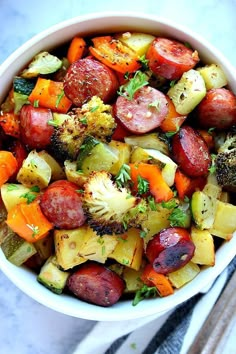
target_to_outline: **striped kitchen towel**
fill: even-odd
[[[196,295],[173,310],[164,314],[160,317],[152,316],[134,320],[113,322],[98,322],[82,341],[78,344],[73,354],[186,354],[210,312],[236,268],[236,256],[227,268],[216,280],[207,292]],[[236,348],[235,351],[230,353],[236,353]]]

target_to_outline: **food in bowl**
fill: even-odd
[[[1,121],[3,141],[2,152],[3,159],[8,165],[2,169],[2,250],[8,260],[18,266],[24,265],[37,271],[37,280],[56,294],[70,293],[87,302],[107,307],[132,294],[134,306],[146,297],[168,296],[192,281],[201,271],[202,266],[215,267],[215,250],[220,240],[230,240],[236,228],[236,209],[230,193],[235,190],[233,175],[235,166],[233,162],[235,138],[233,128],[236,120],[235,95],[229,87],[224,70],[215,62],[205,64],[197,50],[189,43],[166,36],[126,30],[90,36],[75,36],[62,46],[49,51],[42,50],[29,60],[29,64],[14,76],[12,86],[1,107]],[[228,219],[222,225],[222,217]]]

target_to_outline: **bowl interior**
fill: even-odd
[[[224,70],[229,82],[229,87],[236,93],[236,71],[222,54],[202,38],[181,26],[171,23],[167,20],[156,17],[135,14],[111,13],[105,14],[97,14],[75,18],[64,22],[49,29],[36,36],[22,46],[9,57],[0,67],[0,84],[1,88],[0,97],[0,102],[3,101],[11,85],[13,76],[19,72],[30,60],[37,53],[42,50],[50,50],[68,41],[75,35],[85,36],[106,33],[131,30],[165,36],[178,39],[181,41],[188,42],[200,53],[200,57],[207,63],[218,63]],[[224,242],[216,253],[216,265],[202,270],[198,276],[188,284],[170,296],[165,298],[151,299],[140,302],[137,306],[133,307],[130,300],[121,301],[109,308],[104,308],[82,302],[77,299],[67,295],[55,295],[38,283],[34,273],[23,267],[16,267],[6,260],[0,249],[0,268],[11,280],[18,287],[24,292],[40,303],[59,312],[76,317],[93,320],[104,320],[109,321],[133,319],[155,314],[160,315],[174,307],[199,292],[221,272],[228,264],[232,260],[236,253],[236,236],[229,242]]]

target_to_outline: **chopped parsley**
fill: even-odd
[[[185,226],[186,218],[186,214],[184,210],[178,207],[175,207],[169,216],[168,219],[170,222],[170,226],[173,227],[183,227]]]
[[[137,291],[133,300],[132,305],[135,306],[141,301],[147,298],[154,297],[156,297],[158,294],[157,288],[155,286],[153,287],[149,287],[146,285],[145,284],[142,288]]]
[[[83,125],[87,125],[87,119],[88,118],[84,117],[80,119],[80,121]]]
[[[91,113],[92,111],[92,113],[96,111],[99,107],[98,104],[97,106],[93,106],[90,110]]]
[[[33,234],[32,232],[32,237],[35,237],[39,232],[39,227],[32,224],[25,224],[32,230]]]
[[[138,181],[138,193],[140,194],[144,194],[148,192],[149,188],[149,182],[145,179],[143,178],[139,175],[137,179]]]
[[[144,230],[140,230],[140,236],[141,238],[145,238],[146,237],[148,232]]]
[[[157,211],[157,207],[154,197],[150,196],[147,197],[149,206],[152,211]]]
[[[59,105],[64,95],[65,95],[64,90],[62,90],[60,94],[57,95],[57,98],[55,106],[57,109]]]
[[[149,69],[148,62],[149,64],[149,60],[147,59],[146,58],[145,54],[141,56],[138,61],[139,61],[141,65],[143,70],[145,71]]]
[[[27,200],[27,204],[28,204],[32,203],[36,198],[37,196],[38,195],[34,193],[38,193],[40,190],[38,186],[34,186],[30,188],[30,191],[25,193],[20,196],[20,198],[25,198]]]
[[[160,108],[160,101],[157,100],[153,102],[148,105],[149,108],[152,107],[156,108],[159,112]]]
[[[127,183],[127,182],[131,180],[130,173],[130,166],[126,165],[128,164],[123,164],[120,169],[118,173],[115,177],[115,180],[118,187],[120,188],[124,187]]]
[[[138,90],[144,86],[148,85],[147,77],[148,76],[140,71],[136,71],[136,72],[133,78],[131,78],[127,84],[120,86],[118,93],[118,95],[126,97],[128,100],[132,100],[135,93]]]
[[[33,103],[33,107],[38,108],[39,106],[39,100],[34,100]]]
[[[161,204],[162,207],[168,209],[173,209],[178,205],[175,199],[172,199],[166,202],[163,201]]]
[[[58,127],[58,124],[55,120],[51,119],[47,121],[47,124],[54,127]]]
[[[170,131],[165,133],[165,135],[167,138],[171,138],[173,136],[177,133],[178,133],[179,129],[179,127],[175,130],[177,131]]]
[[[170,87],[173,87],[175,85],[176,81],[177,80],[171,80],[170,83]]]
[[[10,183],[12,184],[8,184],[7,187],[7,191],[12,191],[20,188],[19,187],[17,184]]]

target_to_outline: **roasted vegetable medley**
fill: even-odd
[[[1,106],[0,115],[0,239],[1,249],[8,261],[18,266],[25,266],[35,271],[37,281],[57,294],[68,293],[82,300],[101,306],[111,306],[121,299],[132,296],[134,306],[147,297],[169,296],[197,276],[203,266],[214,267],[216,250],[223,241],[230,241],[236,228],[236,209],[234,195],[236,188],[236,97],[227,84],[227,78],[218,63],[204,63],[196,50],[188,43],[143,33],[124,32],[89,38],[74,37],[69,43],[49,52],[40,52],[13,78],[12,87]]]

